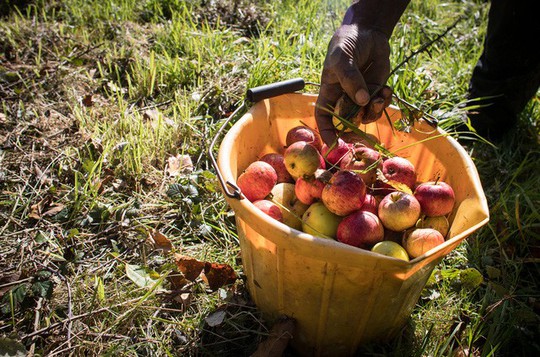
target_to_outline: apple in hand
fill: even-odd
[[[293,128],[288,131],[286,137],[286,146],[289,146],[295,142],[300,141],[304,141],[311,144],[320,151],[321,149],[322,141],[316,131],[304,125],[300,125]]]
[[[263,199],[269,194],[277,182],[277,174],[274,168],[269,164],[263,161],[255,161],[247,167],[245,171],[241,173],[237,180],[237,186],[241,189],[242,193],[248,200],[252,202]]]
[[[404,184],[412,190],[416,183],[416,171],[414,165],[408,160],[402,157],[397,156],[390,158],[383,161],[382,166],[382,172],[385,178],[389,180]]]
[[[377,171],[382,165],[379,152],[366,146],[355,146],[352,150],[347,153],[340,163],[340,168],[355,171],[364,181],[368,187],[373,185],[377,178]]]
[[[421,183],[415,188],[414,195],[420,203],[422,209],[422,213],[428,216],[444,216],[452,212],[455,201],[455,195],[451,186],[445,182],[441,181],[430,181]]]
[[[256,206],[256,207],[269,216],[273,218],[278,221],[283,222],[283,216],[279,207],[279,206],[268,200],[264,199],[265,200],[258,200],[252,203]]]
[[[304,141],[297,141],[288,146],[284,153],[284,160],[287,170],[295,180],[300,177],[313,175],[320,166],[321,163],[319,151],[312,145]]]
[[[384,228],[381,222],[377,216],[370,212],[359,210],[345,217],[338,226],[337,233],[337,240],[343,243],[365,249],[369,249],[377,243],[383,240],[384,236]]]
[[[406,234],[403,239],[403,246],[406,250],[411,258],[415,258],[418,257],[432,249],[441,244],[445,241],[441,233],[434,229],[430,228],[416,228]]]
[[[371,250],[373,252],[403,260],[409,261],[409,257],[407,251],[399,244],[393,241],[387,241],[385,240],[375,244]]]
[[[384,226],[386,228],[393,231],[402,231],[415,225],[419,218],[421,213],[421,209],[420,204],[414,196],[400,191],[396,191],[385,196],[381,201],[378,207],[378,215]]]
[[[336,144],[330,147],[324,142],[321,149],[321,153],[324,159],[330,164],[335,166],[339,166],[340,162],[347,154],[351,150],[351,146],[345,142],[340,138],[338,138]]]
[[[337,228],[342,219],[343,218],[329,211],[322,202],[318,201],[310,205],[303,215],[302,218],[302,230],[306,233],[316,236],[335,239],[337,234]]]
[[[309,206],[304,204],[300,201],[298,199],[295,194],[295,185],[291,183],[280,183],[275,185],[271,192],[271,196],[270,200],[280,207],[283,218],[283,223],[294,229],[301,230],[302,226],[302,216]]]
[[[329,210],[337,215],[344,216],[349,214],[361,208],[364,202],[366,193],[366,187],[364,182],[358,175],[351,171],[345,170],[340,170],[334,174],[328,183],[324,188],[322,194],[322,201]]]
[[[310,205],[317,200],[321,199],[323,190],[326,184],[332,176],[330,172],[322,169],[318,169],[313,176],[309,177],[300,177],[296,180],[295,185],[295,193],[297,197],[301,202],[305,204]]]
[[[287,170],[285,164],[283,155],[276,153],[268,153],[259,159],[262,161],[266,162],[272,166],[276,171],[278,178],[277,183],[287,182],[294,183],[294,180]]]

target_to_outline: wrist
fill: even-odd
[[[348,9],[344,17],[342,25],[355,24],[361,27],[382,32],[389,38],[401,16],[405,10],[410,0],[355,0],[351,6]]]

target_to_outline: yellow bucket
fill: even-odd
[[[226,200],[235,213],[244,270],[250,293],[256,305],[269,321],[284,315],[294,318],[298,322],[291,344],[300,354],[308,356],[351,356],[362,343],[394,337],[406,323],[434,267],[467,236],[488,222],[489,214],[487,203],[475,166],[463,148],[450,136],[438,136],[444,133],[441,129],[435,130],[425,122],[418,122],[411,133],[393,132],[387,120],[383,119],[360,128],[378,137],[390,151],[410,160],[416,167],[419,181],[435,180],[438,176],[454,188],[457,208],[449,219],[451,226],[447,241],[422,256],[408,262],[384,256],[334,241],[313,236],[291,228],[265,215],[246,199],[238,199],[226,194]],[[239,175],[249,164],[268,152],[282,152],[288,130],[303,123],[315,129],[314,110],[316,95],[295,93],[282,95],[257,102],[228,132],[221,143],[218,155],[218,166],[224,180],[234,183]],[[387,111],[392,121],[400,119],[399,108],[389,107]]]

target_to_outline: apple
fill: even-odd
[[[407,251],[399,244],[395,242],[391,241],[381,241],[373,246],[371,250],[373,252],[403,260],[409,261],[409,257]]]
[[[446,237],[449,231],[449,227],[450,227],[448,219],[444,216],[433,216],[431,217],[425,216],[417,221],[416,226],[418,228],[432,228],[438,231],[445,237]]]
[[[273,218],[278,221],[283,222],[283,216],[281,212],[281,209],[274,203],[268,200],[264,199],[265,200],[258,200],[252,203],[256,206],[256,207],[269,216]]]
[[[283,223],[294,229],[301,230],[302,226],[302,216],[309,206],[304,204],[300,201],[298,199],[295,194],[295,185],[291,183],[280,183],[275,185],[271,192],[271,201],[280,207],[283,218]]]
[[[443,216],[452,212],[455,201],[455,195],[452,187],[444,181],[430,181],[421,183],[415,188],[414,195],[420,203],[422,209],[422,213],[428,216]]]
[[[382,222],[385,228],[399,232],[411,227],[415,225],[419,218],[421,213],[421,209],[420,204],[416,198],[412,195],[401,191],[396,191],[385,196],[381,201],[378,207],[378,215]]]
[[[364,202],[361,207],[361,210],[367,211],[377,215],[378,213],[378,203],[376,197],[368,193],[366,193],[365,197]]]
[[[338,138],[336,144],[330,147],[324,142],[321,149],[321,153],[324,159],[330,164],[334,166],[339,166],[340,161],[344,158],[351,148],[351,146],[343,141],[342,139]]]
[[[293,128],[288,131],[286,137],[286,146],[289,146],[295,142],[300,141],[304,141],[309,143],[319,150],[321,151],[322,141],[316,131],[304,125],[300,125]]]
[[[420,256],[424,254],[430,250],[441,244],[445,241],[441,233],[434,229],[430,228],[416,228],[406,234],[403,239],[403,246],[406,250],[411,258],[415,258]]]
[[[318,169],[313,176],[309,177],[300,177],[296,180],[295,185],[295,193],[297,197],[301,202],[305,204],[310,205],[317,200],[321,199],[323,190],[326,184],[332,176],[330,172],[322,169]]]
[[[337,240],[343,243],[364,249],[368,249],[377,243],[383,240],[384,234],[384,228],[381,222],[377,216],[370,212],[360,210],[348,215],[339,223],[337,231]]]
[[[368,147],[372,148],[376,145],[380,145],[380,141],[375,135],[367,133],[363,133],[362,135],[356,133],[352,131],[340,134],[340,138],[347,143],[352,144],[362,144]]]
[[[414,165],[408,160],[402,157],[397,156],[390,158],[383,161],[382,166],[382,172],[385,178],[389,180],[404,184],[412,190],[416,183],[416,171]]]
[[[335,239],[336,238],[338,226],[342,219],[343,218],[329,211],[321,201],[312,203],[302,216],[302,230],[306,233],[316,236]]]
[[[248,200],[252,202],[263,199],[269,194],[277,182],[277,174],[274,168],[266,162],[262,161],[253,161],[240,175],[237,180],[237,186],[241,189],[242,193]]]
[[[340,163],[340,168],[355,171],[364,181],[367,186],[372,186],[375,182],[377,178],[377,170],[382,167],[381,157],[379,152],[366,146],[361,145],[357,145],[344,156]]]
[[[316,170],[320,167],[321,160],[319,151],[312,145],[304,141],[297,141],[288,146],[284,153],[284,160],[287,170],[295,180],[300,177],[313,175]]]
[[[278,177],[277,183],[287,182],[294,183],[294,180],[287,170],[285,164],[283,155],[276,153],[268,153],[260,158],[260,160],[268,163],[275,169]]]
[[[332,177],[323,190],[321,198],[326,207],[332,212],[338,215],[343,216],[347,215],[355,211],[360,209],[364,202],[366,193],[366,186],[361,177],[351,171],[345,170],[341,170],[334,173]]]

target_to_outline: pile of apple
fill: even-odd
[[[306,126],[300,125],[287,132],[285,151],[265,154],[246,168],[237,179],[237,184],[246,198],[267,215],[293,228],[323,238],[334,239],[343,243],[403,260],[414,259],[444,242],[449,229],[448,215],[453,211],[455,200],[454,191],[450,185],[442,181],[417,182],[417,175],[414,165],[404,157],[383,155],[373,144],[379,142],[373,135],[360,136],[353,133],[347,133],[339,138],[336,144],[330,147],[323,143],[316,131]]]

